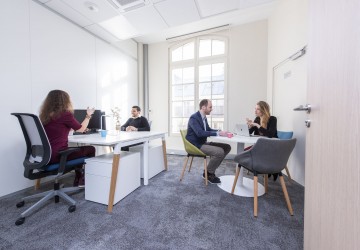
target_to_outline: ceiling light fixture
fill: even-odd
[[[99,10],[99,7],[95,4],[91,2],[88,2],[88,1],[84,3],[85,7],[91,11],[96,12],[100,11]]]

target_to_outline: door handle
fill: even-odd
[[[311,105],[309,104],[304,105],[306,106],[301,105],[293,109],[295,111],[307,111],[307,113],[310,113],[311,111]]]

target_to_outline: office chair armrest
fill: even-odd
[[[59,173],[64,173],[68,155],[70,155],[72,153],[80,150],[80,148],[76,147],[70,147],[65,150],[59,151],[60,159],[59,167],[58,172]]]
[[[59,151],[60,157],[64,157],[63,156],[67,158],[68,155],[72,153],[80,150],[80,148],[78,147],[70,147],[65,150],[63,150]]]

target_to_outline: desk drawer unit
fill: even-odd
[[[110,153],[87,159],[86,158],[85,173],[85,180],[86,184],[85,189],[85,199],[107,205],[108,204],[112,168],[113,155],[114,154]],[[115,191],[114,204],[118,202],[133,191],[140,186],[140,152],[121,152],[120,157],[120,161]]]
[[[148,158],[149,175],[149,179],[161,172],[165,170],[164,160],[163,155],[163,150],[162,146],[149,145]],[[141,178],[144,178],[144,174],[143,153],[143,146],[133,146],[135,147],[130,147],[129,150],[131,152],[140,152],[141,154],[140,158],[141,166],[141,170],[140,174]]]

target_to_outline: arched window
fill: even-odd
[[[219,129],[224,129],[224,119],[226,107],[225,105],[226,85],[227,47],[227,40],[222,37],[207,37],[198,37],[177,45],[170,47],[170,57],[170,113],[170,132],[174,134],[179,133],[179,129],[186,129],[189,117],[199,109],[198,104],[203,99],[212,99],[213,110],[208,119],[209,124],[212,128]]]

